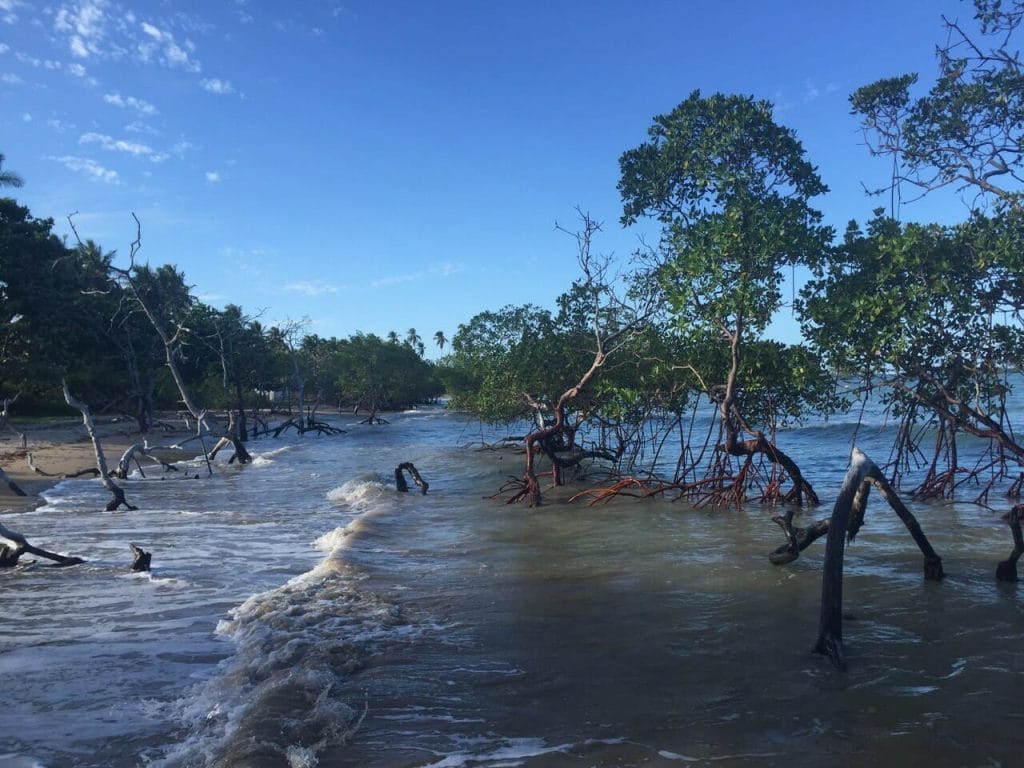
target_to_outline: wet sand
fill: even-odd
[[[12,429],[0,433],[0,468],[27,496],[18,496],[4,483],[0,483],[0,516],[34,509],[45,501],[39,495],[69,476],[97,466],[93,444],[81,419],[69,417],[23,424],[13,422]],[[113,420],[94,417],[94,424],[108,467],[113,470],[125,450],[144,439],[133,422],[125,419]],[[148,445],[153,446],[169,446],[186,439],[194,434],[180,418],[162,420],[166,428],[159,428],[148,435]],[[182,452],[182,458],[191,458],[195,451]],[[25,448],[15,431],[25,436]],[[30,453],[32,462],[40,472],[33,471],[29,463]]]

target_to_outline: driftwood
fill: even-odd
[[[146,572],[150,570],[151,562],[151,553],[147,552],[134,543],[129,545],[133,554],[133,561],[130,570],[134,572]]]
[[[140,473],[144,474],[139,457],[143,457],[150,461],[163,467],[165,472],[178,471],[178,468],[153,455],[152,451],[160,449],[150,447],[144,443],[137,443],[130,446],[122,455],[114,472],[114,476],[120,479],[126,479],[129,475],[133,460]]]
[[[931,546],[913,515],[902,502],[877,465],[858,449],[853,448],[851,461],[829,522],[823,576],[819,634],[814,650],[830,657],[834,664],[841,669],[845,669],[845,663],[842,638],[842,583],[844,550],[847,537],[852,541],[863,522],[870,485],[875,486],[907,527],[924,556],[924,576],[930,580],[941,580],[944,575],[940,558]]]
[[[1003,518],[1010,524],[1014,542],[1014,549],[1009,558],[997,564],[996,576],[997,580],[1005,582],[1018,582],[1017,562],[1024,552],[1024,535],[1022,535],[1021,518],[1024,514],[1024,505],[1018,504]]]
[[[403,471],[408,471],[413,480],[420,489],[422,494],[426,495],[429,487],[427,482],[423,479],[414,465],[410,462],[405,462],[395,467],[395,475],[396,487],[398,492],[408,492],[409,488],[404,476]]]
[[[99,477],[99,470],[95,467],[90,467],[71,473],[51,473],[43,470],[35,465],[33,453],[27,452],[26,458],[29,468],[36,474],[46,477],[66,479],[74,479],[89,474],[95,477]]]
[[[10,406],[14,404],[20,396],[20,392],[12,398],[4,398],[0,412],[0,429],[11,432],[18,437],[21,449],[27,449],[27,439],[25,434],[17,431],[9,422],[9,412]]]
[[[9,530],[0,523],[0,567],[11,567],[16,566],[21,555],[27,553],[53,560],[60,566],[76,565],[85,561],[80,558],[61,555],[30,545],[22,534]]]
[[[75,399],[71,394],[66,382],[62,382],[66,402],[82,414],[84,425],[88,433],[93,445],[99,476],[105,488],[111,492],[113,499],[105,506],[105,511],[113,511],[123,505],[130,510],[138,509],[127,502],[123,491],[114,481],[110,475],[105,457],[99,437],[95,430],[90,411],[87,405]]]
[[[14,480],[10,478],[2,468],[0,468],[0,481],[7,485],[7,486],[11,492],[18,496],[27,496],[26,492],[22,489],[18,485]]]

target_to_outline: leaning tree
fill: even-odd
[[[767,458],[772,476],[765,499],[815,503],[815,493],[796,465],[768,435],[775,424],[752,422],[751,413],[772,414],[771,403],[764,400],[768,389],[750,386],[744,379],[747,360],[782,301],[783,270],[789,267],[817,263],[825,254],[832,235],[809,200],[828,191],[793,132],[775,123],[770,103],[743,96],[716,94],[705,98],[697,90],[669,113],[655,117],[646,142],[620,156],[623,225],[631,225],[648,216],[661,224],[661,236],[647,279],[657,282],[681,332],[691,340],[691,359],[684,361],[705,385],[707,396],[715,403],[721,436],[704,482],[696,485],[700,493],[712,492],[718,502],[740,502],[754,484],[761,461]],[[830,392],[797,378],[804,406],[826,402]],[[789,375],[781,358],[763,367],[781,377]],[[778,479],[780,472],[793,483],[787,490]],[[761,347],[760,354],[771,355],[773,347]]]

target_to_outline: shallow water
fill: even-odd
[[[864,765],[1007,766],[1021,764],[1024,667],[1019,650],[1024,604],[1016,586],[996,584],[993,570],[1012,545],[996,513],[967,504],[913,506],[949,574],[941,585],[923,581],[921,556],[895,516],[877,501],[869,507],[867,525],[847,552],[845,590],[847,674],[809,651],[817,634],[823,540],[788,567],[771,567],[766,556],[782,539],[765,508],[712,512],[677,503],[623,499],[593,508],[555,498],[536,510],[488,499],[508,476],[521,474],[521,457],[465,446],[496,437],[439,410],[397,415],[387,427],[350,426],[346,436],[255,441],[252,467],[217,466],[213,479],[132,479],[126,492],[141,511],[102,513],[106,494],[96,481],[68,481],[53,491],[45,508],[3,520],[42,547],[88,557],[84,566],[60,569],[37,565],[0,573],[0,666],[7,705],[0,713],[0,766],[453,766]],[[807,517],[823,517],[845,469],[849,433],[833,426],[807,428],[784,436],[827,502]],[[431,484],[429,495],[394,493],[392,469],[412,460]],[[131,541],[154,553],[151,574],[128,574]]]

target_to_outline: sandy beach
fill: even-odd
[[[96,466],[96,459],[92,442],[81,418],[67,417],[29,424],[12,423],[13,429],[24,435],[26,447],[22,448],[21,438],[11,430],[0,433],[0,468],[28,495],[19,496],[12,492],[5,483],[0,483],[0,515],[31,510],[43,502],[41,494],[67,477]],[[108,419],[94,418],[94,424],[108,467],[113,469],[125,451],[132,445],[144,441],[133,421],[125,419]],[[147,435],[149,446],[169,446],[194,434],[180,419],[176,423],[162,422],[163,426]],[[29,462],[30,453],[34,465],[40,472],[33,471]],[[185,452],[181,458],[191,457],[195,453]]]

